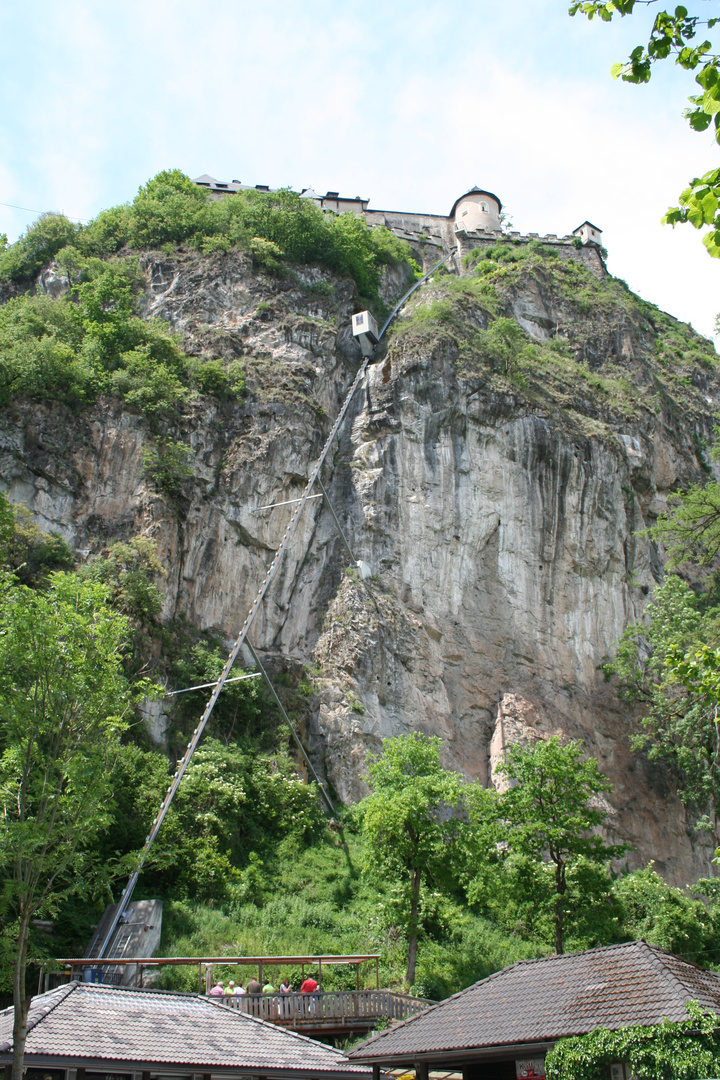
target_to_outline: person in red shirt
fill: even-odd
[[[315,996],[319,988],[317,982],[312,976],[308,975],[303,982],[300,989],[301,995],[312,995],[307,1002],[307,1007],[310,1014],[315,1015],[318,1002],[318,998]]]

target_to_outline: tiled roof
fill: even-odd
[[[351,1059],[368,1063],[473,1048],[485,1048],[554,1041],[561,1037],[585,1033],[598,1026],[614,1029],[628,1025],[660,1023],[665,1016],[676,1022],[687,1018],[686,1005],[691,999],[720,1013],[720,975],[699,968],[640,940],[627,944],[518,962],[393,1028],[374,1037],[348,1054]]]
[[[368,1077],[368,1069],[350,1064],[339,1050],[237,1011],[202,996],[150,990],[135,990],[74,982],[34,998],[30,1008],[25,1062],[30,1066],[34,1059],[71,1059],[73,1063],[91,1061],[135,1064],[192,1066],[196,1072],[213,1067],[231,1067],[269,1074],[320,1074],[355,1080]],[[12,1008],[0,1012],[0,1060],[7,1059],[12,1043]]]

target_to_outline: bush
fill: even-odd
[[[189,364],[174,335],[160,320],[145,321],[135,314],[139,279],[136,261],[124,259],[94,267],[91,278],[73,288],[74,302],[42,295],[17,297],[0,306],[0,406],[22,397],[37,401],[58,400],[74,407],[94,400],[102,392],[113,392],[124,398],[129,407],[145,413],[171,412],[189,396]]]
[[[658,947],[693,962],[705,963],[709,959],[704,955],[707,944],[712,948],[712,921],[703,903],[686,895],[681,889],[669,886],[651,866],[620,878],[613,886],[613,894],[621,910],[621,924],[624,937],[634,939],[641,938]]]
[[[198,389],[200,393],[218,398],[238,399],[243,397],[246,388],[245,383],[244,365],[238,361],[233,361],[226,367],[217,359],[202,361],[193,359],[189,363],[189,372],[192,385]]]
[[[159,490],[172,500],[178,496],[185,481],[193,477],[193,470],[189,463],[191,448],[183,443],[166,437],[157,439],[154,446],[144,452],[144,475],[150,478]]]
[[[599,1027],[582,1036],[560,1039],[546,1056],[546,1070],[549,1080],[606,1080],[613,1062],[625,1062],[628,1073],[636,1077],[661,1077],[665,1080],[690,1080],[717,1076],[720,1063],[720,1040],[718,1036],[718,1017],[710,1010],[702,1010],[695,1000],[687,1004],[688,1019],[673,1023],[666,1018],[660,1024],[628,1026],[614,1031]]]
[[[250,252],[257,265],[276,273],[284,263],[316,263],[353,278],[362,297],[376,302],[382,265],[408,261],[410,249],[384,227],[368,228],[363,219],[349,213],[340,216],[323,212],[311,201],[288,189],[267,193],[251,189],[216,201],[178,169],[161,172],[140,188],[132,203],[103,211],[87,226],[78,226],[58,215],[42,215],[15,244],[0,253],[0,280],[20,280],[32,278],[60,252],[65,251],[65,264],[72,261],[68,248],[76,250],[82,257],[107,257],[128,246],[136,250],[160,249],[167,253],[182,244],[207,253],[237,248]]]
[[[0,280],[20,281],[34,276],[44,267],[48,265],[59,251],[67,245],[74,244],[81,228],[61,214],[47,213],[41,215],[22,235],[17,242],[0,251]]]
[[[47,586],[50,574],[56,571],[70,571],[74,563],[74,553],[60,534],[44,532],[36,525],[29,510],[24,506],[10,504],[5,494],[0,491],[0,562],[12,571],[21,584],[37,588]]]
[[[283,253],[279,246],[272,241],[259,237],[253,237],[249,245],[249,251],[255,265],[271,272],[277,272],[281,269]]]

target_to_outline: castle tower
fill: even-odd
[[[480,230],[500,233],[501,229],[500,213],[503,206],[497,196],[476,186],[456,200],[450,212],[449,218],[454,219],[454,227],[456,232],[474,232]]]

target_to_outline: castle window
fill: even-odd
[[[481,209],[483,212],[487,212],[488,210],[488,208],[486,204],[484,203],[481,204]]]

